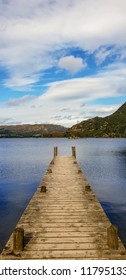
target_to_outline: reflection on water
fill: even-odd
[[[112,223],[118,225],[119,229],[119,234],[126,246],[126,221],[125,223],[126,212],[126,139],[78,139],[74,140],[70,139],[0,139],[0,225],[1,223],[0,232],[0,250],[2,249],[8,238],[18,221],[28,202],[34,193],[40,182],[47,168],[47,167],[53,156],[53,147],[58,145],[59,154],[64,155],[71,155],[71,146],[76,146],[77,152],[77,159],[89,181],[95,193]]]

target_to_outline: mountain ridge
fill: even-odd
[[[110,115],[105,117],[94,117],[94,118],[83,121],[78,124],[75,125],[68,129],[66,133],[66,137],[70,138],[74,138],[93,137],[118,137],[126,137],[126,102],[120,107],[119,107],[117,111]]]
[[[114,113],[105,117],[99,117],[97,116],[93,118],[86,120],[74,125],[70,128],[66,128],[66,127],[60,125],[50,124],[33,124],[11,125],[1,125],[0,128],[0,138],[17,138],[30,137],[43,138],[50,137],[54,138],[58,137],[75,138],[82,138],[87,137],[85,138],[92,137],[91,138],[95,137],[98,138],[106,137],[104,138],[111,137],[126,137],[126,102],[125,102]]]
[[[68,129],[64,127],[64,126],[52,124],[24,124],[20,125],[1,125],[0,128],[0,138],[15,138],[30,137],[34,137],[38,138],[45,137],[62,137],[66,131]]]

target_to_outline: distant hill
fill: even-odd
[[[72,138],[88,137],[126,137],[126,101],[117,111],[112,114],[108,116],[103,118],[99,117],[97,117],[84,121],[80,122],[80,123],[73,126],[69,129],[68,129],[66,133],[66,137]]]
[[[126,101],[117,111],[112,114],[108,116],[103,118],[101,117],[97,117],[84,121],[80,122],[80,123],[75,125],[68,129],[64,127],[59,125],[49,124],[36,124],[32,125],[28,124],[22,125],[5,125],[0,126],[0,138],[9,138],[16,137],[14,138],[33,137],[64,137],[73,138],[94,137],[126,137]]]
[[[64,136],[64,132],[66,132],[66,128],[62,126],[58,125],[48,124],[37,124],[31,125],[28,124],[24,125],[14,125],[0,126],[0,138],[8,138],[13,137],[17,138],[24,137],[62,137]]]

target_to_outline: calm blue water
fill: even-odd
[[[71,155],[71,146],[76,146],[77,152],[77,160],[81,166],[82,169],[85,173],[97,197],[100,201],[111,222],[115,224],[119,227],[119,234],[126,247],[126,139],[78,139],[74,140],[70,139],[0,139],[0,249],[1,251],[17,223],[21,215],[38,186],[53,156],[53,147],[58,145],[59,155]]]

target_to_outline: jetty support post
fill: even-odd
[[[118,230],[117,226],[113,225],[111,225],[107,230],[107,243],[109,248],[117,250],[119,246],[118,241]]]
[[[54,147],[54,159],[58,154],[58,148],[56,147]]]
[[[72,146],[72,156],[76,158],[76,147]]]
[[[47,191],[47,189],[45,185],[42,185],[41,188],[41,192],[46,193]]]
[[[23,252],[24,246],[24,229],[19,227],[20,228],[15,228],[13,234],[13,253],[15,254],[19,254],[22,250]]]

